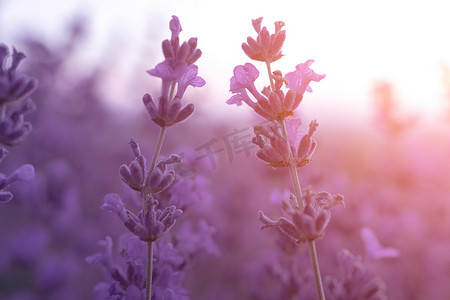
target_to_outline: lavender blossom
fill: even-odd
[[[9,54],[8,48],[4,44],[0,44],[0,105],[3,109],[5,103],[23,100],[28,98],[33,93],[37,87],[37,80],[24,74],[16,74],[17,68],[25,56],[22,52],[18,52],[14,47],[11,62],[9,68],[6,67]]]
[[[129,165],[123,164],[119,169],[119,173],[122,179],[128,186],[134,190],[141,192],[153,194],[158,193],[168,188],[173,182],[175,177],[175,173],[173,170],[169,170],[167,166],[180,163],[182,158],[175,154],[173,154],[162,160],[160,160],[149,175],[146,169],[146,159],[141,153],[138,143],[134,138],[131,138],[129,143],[136,158]]]
[[[201,87],[205,85],[205,80],[198,75],[198,67],[193,63],[201,57],[201,51],[197,48],[197,38],[191,38],[188,42],[184,42],[180,47],[178,36],[182,29],[178,18],[174,15],[170,22],[169,27],[172,32],[171,39],[163,41],[162,47],[165,59],[154,68],[146,71],[151,75],[162,79],[161,94],[155,101],[151,95],[145,93],[143,100],[145,106],[152,120],[161,127],[169,127],[185,120],[194,112],[194,104],[188,104],[183,107],[181,101],[188,86]],[[177,90],[174,98],[174,92],[176,86]]]
[[[29,97],[37,88],[37,80],[24,74],[17,74],[17,68],[25,56],[22,52],[18,52],[14,47],[9,67],[7,67],[7,59],[9,55],[8,49],[4,44],[0,44],[0,144],[7,146],[13,146],[22,142],[31,131],[32,127],[29,122],[24,121],[24,115],[34,110],[35,106]],[[13,194],[5,189],[14,182],[28,180],[34,177],[34,169],[32,165],[27,164],[20,167],[8,177],[0,172],[0,203],[8,202],[13,198]],[[0,146],[0,161],[4,158],[8,151],[4,148]]]
[[[315,140],[311,138],[318,126],[318,122],[314,120],[310,124],[309,132],[304,132],[296,135],[288,141],[282,134],[280,127],[275,122],[268,125],[259,125],[254,127],[255,136],[251,141],[260,148],[256,153],[257,157],[275,169],[290,166],[291,162],[290,156],[292,152],[292,160],[296,168],[302,167],[309,163],[314,152],[317,144]],[[297,132],[293,131],[290,135],[292,137]],[[267,143],[268,140],[271,144]]]
[[[307,188],[303,196],[302,202],[306,204],[301,210],[294,195],[291,195],[289,202],[284,204],[284,209],[289,218],[281,217],[276,221],[269,218],[261,211],[259,213],[259,218],[262,223],[261,229],[272,228],[277,228],[282,232],[294,240],[298,244],[308,241],[312,241],[323,237],[327,225],[330,219],[330,209],[338,204],[343,204],[343,197],[339,195],[332,195],[326,192],[316,193]]]
[[[266,27],[261,28],[262,17],[255,20],[252,20],[252,24],[255,30],[258,35],[256,40],[250,37],[247,38],[247,43],[242,43],[242,48],[247,55],[252,59],[269,63],[277,60],[282,57],[281,49],[285,40],[286,36],[286,32],[280,29],[284,26],[284,22],[279,21],[275,23],[275,34],[270,34]]]
[[[115,194],[107,194],[104,199],[103,209],[116,213],[127,228],[134,234],[142,240],[148,242],[153,242],[157,240],[171,228],[175,223],[176,218],[182,214],[182,211],[174,206],[169,206],[162,210],[157,207],[158,202],[150,196],[148,200],[144,202],[143,208],[139,211],[137,215],[124,208],[124,205],[119,195]]]
[[[102,264],[106,275],[106,281],[99,283],[95,289],[99,299],[123,299],[140,300],[145,299],[145,266],[147,257],[146,254],[146,244],[135,236],[124,235],[119,238],[118,249],[123,262],[116,263],[113,258],[116,251],[113,247],[112,239],[108,236],[98,244],[105,248],[103,252],[99,252],[87,257],[86,262],[91,265]],[[184,259],[173,246],[162,238],[159,242],[154,244],[155,251],[154,258],[153,280],[154,287],[152,295],[152,299],[174,299],[189,300],[187,291],[181,287],[181,281],[184,275],[182,268],[185,263]]]
[[[331,300],[358,300],[362,299],[373,300],[383,300],[387,299],[385,292],[385,285],[383,281],[377,277],[376,277],[366,268],[361,259],[361,257],[355,256],[349,251],[344,249],[339,253],[338,258],[341,269],[341,277],[338,279],[331,277],[327,277],[327,289]]]

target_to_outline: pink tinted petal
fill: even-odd
[[[309,86],[310,81],[319,81],[325,77],[325,75],[318,74],[313,71],[310,67],[314,60],[307,60],[307,61],[296,66],[296,71],[285,74],[285,78],[287,82],[287,87],[298,93],[302,94],[306,91],[312,92],[312,90]]]
[[[192,81],[191,79],[190,85],[194,87],[201,87],[205,85],[206,83],[206,82],[202,77],[198,76],[196,76]]]
[[[246,63],[244,66],[240,65],[236,66],[233,71],[234,75],[230,80],[230,90],[233,92],[238,92],[238,89],[246,88],[254,82],[259,76],[259,72],[256,68],[256,67],[249,63]]]
[[[259,33],[261,30],[261,26],[263,18],[264,17],[259,17],[261,18],[258,18],[254,20],[252,20],[252,24],[256,32]]]
[[[243,98],[241,94],[236,94],[231,97],[231,98],[226,101],[226,103],[230,105],[235,104],[238,106],[241,106],[242,104]]]
[[[270,47],[270,35],[266,27],[263,27],[263,28],[260,33],[260,39],[261,37],[260,44],[261,42],[261,46],[266,52]]]
[[[300,85],[301,76],[299,72],[296,70],[297,71],[290,72],[285,75],[286,84],[287,88],[297,92],[298,88]]]

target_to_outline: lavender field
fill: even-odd
[[[125,30],[101,37],[107,43],[94,47],[103,14],[70,12],[52,33],[36,30],[51,0],[34,12],[36,17],[23,26],[18,20],[33,14],[33,8],[5,0],[0,0],[0,300],[114,299],[121,300],[175,299],[228,300],[391,299],[395,300],[450,299],[450,51],[445,32],[443,8],[433,3],[400,16],[402,6],[392,9],[384,2],[375,8],[384,14],[385,22],[394,21],[392,27],[364,27],[365,36],[358,37],[354,23],[348,32],[333,31],[332,13],[308,3],[310,17],[318,20],[297,26],[286,9],[265,10],[266,2],[253,12],[236,12],[234,24],[220,24],[221,16],[215,21],[201,0],[202,9],[190,11],[179,1],[151,11],[145,32],[134,43]],[[388,44],[370,54],[353,55],[371,39],[377,29]],[[409,47],[416,41],[429,45],[420,49],[430,59],[410,61]],[[415,30],[414,16],[429,17],[426,33]],[[342,2],[356,5],[355,22],[371,10],[350,1]],[[204,28],[209,26],[214,34],[208,35]],[[394,31],[391,37],[383,30]]]

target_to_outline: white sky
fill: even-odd
[[[283,20],[286,24],[287,37],[283,50],[285,57],[274,64],[273,69],[280,69],[285,73],[293,70],[297,64],[311,58],[315,60],[313,68],[316,72],[328,74],[323,81],[312,85],[314,92],[304,98],[305,108],[318,113],[335,113],[341,109],[345,112],[367,112],[371,104],[371,90],[374,80],[385,79],[394,83],[397,97],[406,110],[417,112],[429,111],[435,112],[441,108],[445,92],[442,82],[442,64],[450,65],[450,5],[444,1],[344,0],[304,1],[268,0],[254,1],[233,0],[221,1],[205,0],[187,1],[125,0],[121,1],[105,0],[0,0],[0,36],[7,45],[14,35],[25,30],[42,34],[49,39],[62,37],[62,26],[75,12],[84,12],[90,21],[90,38],[86,45],[85,62],[94,61],[109,51],[121,53],[130,60],[152,49],[153,53],[138,72],[143,72],[162,60],[162,54],[158,54],[161,40],[169,37],[168,23],[173,13],[179,17],[184,30],[181,34],[181,41],[193,36],[199,37],[199,46],[204,54],[199,62],[200,75],[206,79],[211,106],[218,107],[229,97],[229,82],[234,66],[250,61],[242,52],[240,45],[248,35],[255,36],[250,20],[262,16],[264,24],[273,32],[273,21]],[[136,64],[125,64],[119,72],[123,76],[136,72]],[[237,108],[224,105],[220,109],[226,112],[235,112]],[[261,85],[266,82],[263,64],[261,68]],[[112,88],[120,89],[114,95],[120,95],[121,84],[115,84]]]

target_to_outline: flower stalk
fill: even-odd
[[[308,241],[309,251],[311,261],[313,268],[316,285],[319,299],[321,300],[325,300],[324,290],[320,270],[318,257],[314,240]],[[302,210],[305,205],[303,202],[303,197],[299,178],[297,169],[294,162],[292,152],[289,146],[289,170],[296,198],[297,199],[297,203]],[[279,122],[280,123],[283,135],[284,138],[289,141],[289,138],[287,133],[285,120],[284,119]],[[268,62],[267,66],[270,73],[270,65]]]
[[[318,82],[323,79],[326,75],[315,73],[310,67],[314,60],[308,60],[297,65],[295,71],[283,75],[279,70],[272,72],[271,63],[283,57],[282,48],[286,34],[282,29],[284,22],[275,22],[275,33],[270,34],[266,27],[261,27],[262,17],[251,21],[257,34],[257,38],[247,37],[247,43],[242,43],[242,48],[250,59],[265,62],[269,79],[270,85],[264,87],[260,93],[255,85],[255,81],[259,76],[259,72],[256,67],[249,63],[234,67],[233,76],[230,80],[230,90],[234,95],[227,100],[227,104],[235,104],[239,106],[245,103],[261,116],[271,123],[267,125],[259,125],[254,127],[255,136],[251,141],[258,146],[257,157],[275,169],[288,167],[294,191],[290,198],[288,203],[283,203],[283,209],[288,217],[281,217],[277,220],[272,220],[260,210],[259,217],[262,224],[260,229],[271,228],[276,228],[294,240],[296,244],[307,243],[316,283],[318,299],[325,300],[325,298],[315,240],[323,237],[331,215],[330,210],[333,206],[344,203],[342,196],[324,192],[316,193],[307,188],[303,194],[297,169],[309,163],[317,145],[316,141],[312,137],[318,126],[317,120],[310,121],[308,132],[298,130],[300,121],[293,121],[287,129],[286,120],[294,116],[294,112],[303,99],[304,93],[313,91],[309,85],[313,81]],[[287,92],[283,91],[283,86],[287,87]]]
[[[170,205],[157,195],[171,187],[175,180],[176,173],[172,166],[181,163],[182,159],[178,154],[172,154],[163,159],[159,159],[166,134],[167,128],[183,121],[190,117],[194,110],[194,105],[190,103],[183,106],[182,99],[186,90],[189,86],[196,87],[202,87],[206,82],[198,74],[198,67],[194,64],[200,57],[202,53],[197,47],[197,38],[192,38],[180,45],[178,34],[183,30],[178,18],[174,15],[168,26],[172,32],[170,40],[162,41],[162,47],[165,60],[146,72],[150,75],[162,79],[160,96],[154,98],[149,94],[143,95],[143,103],[152,120],[160,129],[151,161],[150,168],[146,168],[146,159],[142,154],[136,140],[132,137],[129,142],[135,158],[131,163],[122,165],[119,170],[120,177],[130,188],[137,192],[142,201],[142,207],[137,214],[127,210],[120,196],[112,193],[105,196],[103,209],[116,213],[127,229],[147,245],[147,260],[145,274],[145,293],[141,287],[146,300],[150,300],[152,296],[153,272],[153,246],[158,247],[160,243],[154,244],[171,229],[183,211],[174,205]]]

